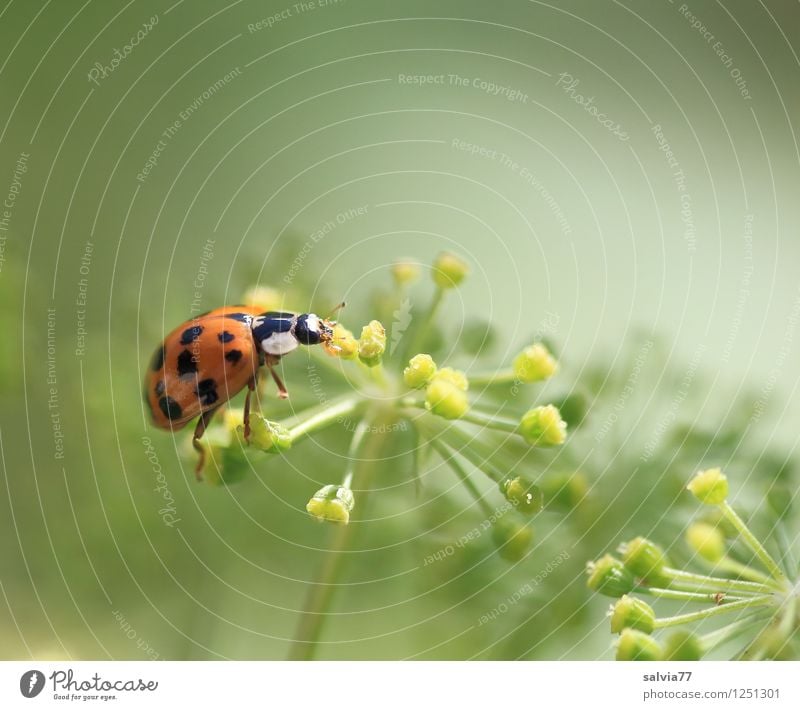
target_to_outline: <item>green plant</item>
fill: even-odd
[[[688,491],[714,514],[710,519],[694,522],[686,528],[685,540],[697,559],[710,569],[705,573],[673,567],[663,549],[651,540],[639,536],[619,546],[619,558],[607,555],[587,565],[588,587],[594,591],[618,599],[610,611],[611,631],[620,635],[616,653],[617,660],[696,660],[738,638],[746,637],[747,641],[734,657],[741,659],[796,658],[798,651],[797,635],[800,628],[800,580],[793,578],[796,568],[789,548],[784,551],[782,567],[729,503],[728,479],[718,467],[698,472],[687,485]],[[652,607],[633,593],[657,599],[703,605],[701,609],[659,617]],[[718,618],[730,619],[728,624],[703,633],[696,629],[703,623]],[[730,545],[739,542],[751,558],[744,562],[733,556]],[[660,641],[650,635],[657,630],[669,630],[679,626],[689,627],[673,632]],[[782,519],[776,519],[775,526],[783,525]]]

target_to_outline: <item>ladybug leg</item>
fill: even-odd
[[[245,397],[243,419],[244,417],[244,439],[249,445],[250,429],[249,419],[251,406],[251,396],[257,385],[257,376],[254,376],[248,384],[248,390]]]
[[[219,408],[214,408],[203,413],[198,420],[193,437],[192,442],[193,447],[199,454],[197,464],[195,468],[195,474],[198,481],[203,481],[202,473],[205,463],[206,454],[205,449],[199,441],[202,437],[209,423],[213,416]]]
[[[280,399],[284,399],[288,398],[289,394],[285,386],[277,372],[275,371],[274,367],[279,362],[280,358],[279,356],[270,356],[268,355],[265,360],[265,364],[269,371],[278,388],[278,395]]]

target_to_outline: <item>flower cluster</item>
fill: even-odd
[[[259,464],[249,456],[254,451],[283,456],[310,435],[337,424],[352,432],[341,480],[324,485],[310,496],[305,510],[317,521],[347,524],[366,485],[359,477],[364,462],[377,456],[364,454],[370,441],[400,422],[415,432],[418,441],[413,454],[418,468],[426,465],[433,453],[449,467],[486,516],[493,518],[492,537],[502,558],[516,562],[528,553],[534,537],[528,518],[543,509],[546,500],[572,507],[586,491],[583,479],[537,479],[523,459],[529,450],[560,446],[565,440],[568,428],[557,406],[546,404],[525,407],[509,390],[520,391],[522,385],[546,381],[558,372],[558,361],[541,341],[528,344],[504,368],[488,371],[465,371],[441,361],[443,326],[437,321],[446,296],[469,276],[469,267],[458,255],[442,253],[429,268],[434,293],[428,305],[412,313],[406,328],[388,335],[381,321],[372,319],[357,336],[340,322],[334,326],[333,339],[322,347],[306,350],[313,363],[331,374],[341,395],[293,412],[291,417],[268,418],[254,409],[249,416],[249,440],[245,440],[242,410],[229,408],[223,421],[211,425],[203,441],[208,456],[204,479],[220,485],[236,481]],[[421,278],[422,266],[403,259],[390,267],[394,291],[388,296],[389,312],[408,302],[408,289]],[[496,507],[489,504],[474,476],[489,477],[507,502],[505,515],[492,516]],[[266,308],[285,308],[280,292],[259,287],[248,292],[246,301]]]
[[[718,467],[698,472],[687,485],[688,491],[714,514],[706,519],[693,522],[685,530],[685,541],[695,558],[709,569],[705,573],[673,568],[664,549],[649,539],[638,537],[620,545],[617,556],[608,554],[587,565],[588,587],[594,591],[617,599],[610,611],[611,632],[619,635],[616,651],[617,660],[697,660],[715,649],[749,634],[749,639],[736,657],[744,659],[793,657],[794,636],[800,627],[800,597],[797,582],[792,583],[785,572],[728,502],[728,479]],[[657,599],[703,605],[701,609],[660,617],[652,607],[640,597],[645,595]],[[702,634],[688,628],[674,630],[678,626],[690,627],[717,617],[730,619],[730,623]],[[748,562],[742,562],[734,556],[731,547],[738,542],[747,550]],[[660,628],[672,630],[662,638],[652,635]]]

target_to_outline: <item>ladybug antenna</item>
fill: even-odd
[[[326,316],[325,320],[332,321],[332,317],[346,306],[346,302],[342,301],[334,308],[332,310],[328,316]]]

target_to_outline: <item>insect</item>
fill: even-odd
[[[301,345],[309,346],[332,341],[335,322],[311,313],[296,314],[289,312],[268,311],[246,306],[226,306],[214,310],[185,322],[172,331],[154,353],[145,378],[144,393],[154,424],[161,429],[178,430],[199,415],[193,438],[193,446],[200,456],[195,472],[199,480],[205,459],[205,453],[200,441],[215,412],[247,386],[244,408],[244,437],[249,440],[249,416],[251,395],[256,386],[260,367],[266,366],[277,386],[280,399],[288,397],[287,389],[275,369],[281,358]]]

